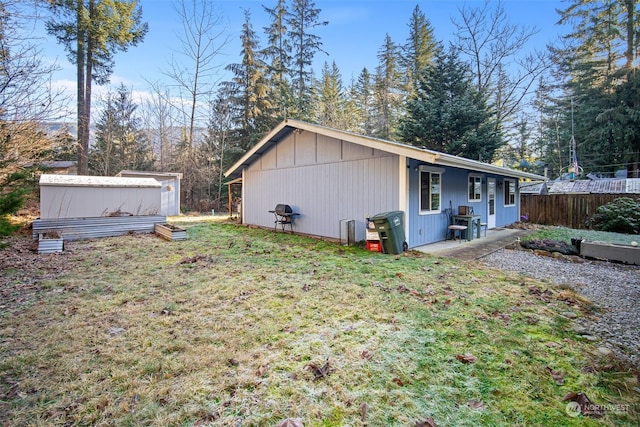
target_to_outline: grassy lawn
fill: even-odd
[[[572,238],[582,238],[586,240],[622,244],[630,244],[634,241],[640,244],[640,235],[616,233],[592,230],[578,230],[565,227],[541,226],[538,230],[522,239],[525,240],[540,240],[549,239],[559,241],[563,241],[570,244]]]
[[[567,426],[638,425],[638,380],[628,368],[615,361],[597,356],[596,345],[582,340],[570,330],[572,323],[592,314],[594,307],[568,290],[472,264],[410,252],[401,256],[390,256],[301,237],[219,223],[188,225],[188,241],[170,243],[148,234],[68,243],[63,255],[24,255],[29,261],[3,272],[0,312],[0,425],[273,426],[287,417],[300,417],[306,426],[414,426],[418,419],[432,417],[438,426]],[[595,405],[621,405],[598,419],[568,416],[563,396],[572,391],[585,393]]]

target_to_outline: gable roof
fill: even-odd
[[[344,141],[364,146],[436,165],[456,167],[480,172],[497,174],[509,177],[539,180],[546,180],[543,176],[493,165],[478,161],[413,146],[407,144],[370,137],[296,120],[289,119],[282,122],[260,141],[240,159],[225,173],[225,177],[239,177],[243,168],[248,166],[256,160],[284,137],[298,129],[303,131],[307,131]]]

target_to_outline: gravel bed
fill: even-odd
[[[528,251],[507,249],[501,249],[479,260],[492,267],[519,273],[539,279],[544,279],[559,285],[567,285],[588,299],[603,310],[597,316],[584,322],[585,318],[581,318],[579,326],[576,321],[574,327],[578,332],[581,326],[585,328],[584,333],[598,338],[619,357],[628,360],[636,367],[640,367],[640,266],[633,266],[596,261],[574,262],[534,254]]]

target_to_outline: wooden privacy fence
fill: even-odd
[[[537,195],[526,194],[521,196],[521,215],[527,215],[529,222],[547,225],[564,226],[571,228],[580,229],[590,228],[589,224],[589,220],[596,212],[598,207],[606,204],[619,197],[630,197],[636,199],[638,195],[634,194],[559,194]]]

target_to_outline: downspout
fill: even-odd
[[[409,243],[409,233],[410,229],[409,222],[410,216],[408,203],[409,197],[408,198],[409,186],[409,164],[406,156],[398,155],[399,178],[398,185],[399,186],[398,203],[398,210],[404,211],[404,230],[407,243]]]

